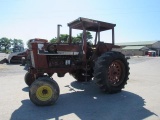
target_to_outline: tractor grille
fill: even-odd
[[[50,68],[55,67],[70,67],[72,64],[73,66],[77,58],[78,57],[73,56],[62,56],[56,55],[58,56],[53,55],[55,56],[48,56],[47,60],[48,58],[49,67],[52,67]]]

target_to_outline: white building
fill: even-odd
[[[120,46],[120,49],[116,49],[114,50],[119,51],[126,55],[142,55],[142,56],[147,54],[148,51],[152,52],[151,51],[155,54],[155,55],[160,56],[160,41],[156,40],[158,41],[149,41],[133,42],[121,43],[117,43],[115,44]]]

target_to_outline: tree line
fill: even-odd
[[[13,45],[13,47],[18,45],[19,46],[23,46],[24,44],[23,45],[23,40],[19,39],[10,39],[6,37],[4,37],[0,39],[0,51],[7,52]]]
[[[14,48],[16,46],[24,46],[23,40],[19,39],[10,39],[6,37],[4,37],[0,39],[0,51],[7,52],[12,47]],[[83,35],[81,32],[79,35],[78,33],[76,37],[72,37],[72,42],[75,43],[80,43],[82,39]],[[67,43],[69,35],[67,34],[60,34],[60,37],[61,43]],[[88,41],[91,45],[92,43],[91,39],[93,38],[91,33],[88,31],[87,30],[86,35],[87,43]],[[57,38],[55,37],[50,40],[51,43],[55,43],[57,42]]]

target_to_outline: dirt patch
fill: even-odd
[[[6,65],[4,65],[0,64],[0,70],[6,69]]]

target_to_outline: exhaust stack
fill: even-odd
[[[60,37],[60,27],[62,27],[62,25],[58,24],[57,27],[57,43],[60,43],[61,42]]]

